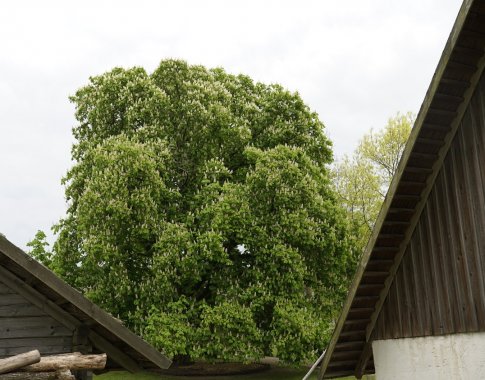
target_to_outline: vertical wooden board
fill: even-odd
[[[415,329],[413,332],[413,336],[424,336],[424,326],[429,322],[430,318],[426,312],[426,309],[421,292],[423,282],[419,275],[419,269],[416,258],[417,253],[416,244],[416,239],[412,239],[408,248],[407,256],[410,268],[410,279],[408,282],[408,291],[409,295],[414,302],[414,312],[413,314],[416,319]]]
[[[386,327],[388,327],[389,338],[395,338],[397,335],[397,319],[399,316],[397,315],[396,308],[394,292],[394,288],[392,287],[389,291],[387,298],[387,304],[389,308],[388,313],[389,313],[388,320],[392,321],[390,325]]]
[[[400,337],[405,336],[405,332],[403,328],[404,326],[403,320],[406,318],[406,314],[404,313],[404,309],[402,306],[403,296],[401,290],[402,284],[401,271],[398,271],[397,275],[397,280],[395,281],[394,292],[394,299],[396,311],[396,318],[397,316],[396,325],[396,332],[395,336]]]
[[[437,280],[437,274],[433,272],[431,244],[429,237],[427,225],[427,219],[429,211],[428,204],[423,211],[418,233],[420,241],[421,249],[420,255],[422,266],[424,282],[429,297],[427,300],[427,307],[429,307],[431,311],[432,323],[430,329],[433,334],[439,334],[441,330],[441,321],[443,317],[439,302],[438,303],[440,289]]]
[[[477,309],[481,303],[480,298],[483,291],[483,282],[478,275],[478,269],[476,263],[476,255],[473,229],[476,227],[471,224],[471,210],[472,206],[469,201],[468,195],[469,191],[467,187],[467,152],[463,152],[462,135],[463,128],[461,128],[457,144],[452,147],[452,155],[456,169],[454,173],[455,177],[456,198],[458,199],[460,206],[458,231],[463,245],[464,261],[467,266],[466,273],[470,286],[471,312],[476,315],[474,318],[475,322],[474,326],[469,326],[469,331],[478,331],[480,323],[477,313]]]
[[[376,333],[377,339],[385,339],[383,338],[388,335],[386,335],[385,327],[388,325],[387,320],[387,314],[388,310],[389,309],[384,306],[379,316],[378,320],[376,324]],[[386,303],[387,305],[387,301],[386,299]]]
[[[485,252],[485,167],[485,130],[485,97],[484,90],[482,87],[476,99],[476,102],[472,116],[475,126],[472,130],[472,138],[473,144],[476,150],[474,166],[474,176],[477,183],[476,185],[477,197],[479,203],[475,211],[476,217],[480,218],[480,227],[476,231],[478,235],[479,252]],[[479,257],[481,262],[481,277],[485,280],[485,255],[481,254]]]
[[[436,187],[435,198],[437,205],[435,216],[436,222],[437,236],[439,240],[439,245],[442,252],[442,269],[448,279],[447,284],[449,288],[448,293],[452,319],[453,331],[460,332],[465,332],[465,321],[462,309],[461,301],[463,297],[459,283],[460,279],[456,270],[456,242],[454,236],[447,227],[447,221],[451,220],[450,208],[448,206],[448,199],[446,189],[446,176],[443,171],[440,177],[440,186]]]
[[[463,174],[465,178],[465,186],[464,197],[467,207],[467,214],[468,218],[466,228],[469,228],[469,250],[470,264],[474,269],[474,283],[478,284],[475,290],[475,308],[480,331],[485,331],[485,293],[484,280],[482,276],[483,271],[482,267],[481,252],[479,239],[483,232],[485,225],[482,223],[483,219],[484,209],[480,207],[481,201],[479,192],[477,188],[479,184],[478,178],[474,175],[473,165],[478,161],[476,157],[477,152],[474,148],[471,140],[473,136],[472,129],[478,127],[472,121],[472,117],[469,117],[469,124],[464,126],[459,132],[460,138],[460,147],[463,152],[462,159]],[[478,232],[480,229],[482,233]]]
[[[417,328],[416,309],[415,301],[411,294],[412,284],[414,280],[412,275],[412,271],[410,270],[411,256],[408,248],[407,254],[401,265],[402,281],[402,289],[405,314],[404,321],[403,321],[405,333],[403,336],[408,337],[415,336]]]
[[[456,327],[458,322],[458,315],[456,309],[455,286],[451,270],[451,261],[449,255],[449,247],[443,238],[441,225],[442,213],[446,207],[439,195],[439,188],[435,188],[435,191],[432,193],[433,211],[432,217],[433,221],[431,227],[434,232],[434,243],[436,248],[438,269],[440,272],[443,285],[443,295],[444,307],[443,307],[447,324],[444,332],[456,331]]]
[[[463,228],[463,220],[461,212],[461,200],[459,196],[459,185],[455,182],[460,180],[457,172],[456,153],[452,146],[450,153],[450,173],[451,175],[450,182],[452,189],[452,199],[451,199],[455,212],[453,213],[454,217],[452,224],[454,228],[454,233],[456,233],[459,244],[459,256],[461,285],[463,286],[465,299],[465,308],[464,313],[467,318],[467,331],[477,331],[478,327],[477,317],[475,311],[472,284],[470,280],[468,260],[466,256],[466,243]]]
[[[416,289],[417,295],[422,301],[422,305],[426,319],[424,324],[423,335],[430,335],[432,332],[432,328],[434,320],[434,314],[431,301],[432,295],[432,289],[430,284],[430,280],[424,258],[425,253],[421,237],[421,232],[423,221],[421,220],[418,224],[413,239],[415,243],[414,250],[416,261],[416,265],[417,271],[416,276],[420,278],[422,287],[421,289]]]
[[[461,326],[459,332],[464,332],[468,331],[468,313],[470,308],[468,294],[468,282],[463,279],[464,274],[463,255],[461,248],[461,243],[457,233],[456,220],[456,202],[453,201],[454,194],[454,190],[451,182],[453,178],[450,165],[444,168],[443,183],[442,189],[444,190],[445,200],[446,204],[445,213],[443,217],[443,224],[446,229],[448,248],[450,255],[450,266],[453,271],[454,280],[457,298],[457,303],[459,310]]]
[[[444,303],[443,290],[444,292],[444,286],[439,268],[438,257],[433,232],[431,216],[433,212],[433,203],[430,197],[426,206],[426,212],[422,215],[426,217],[424,223],[426,234],[426,239],[424,242],[427,246],[425,253],[429,260],[428,263],[428,274],[432,277],[433,289],[433,298],[432,300],[437,318],[437,325],[435,321],[434,332],[437,335],[444,334],[446,330],[446,322],[447,316]]]

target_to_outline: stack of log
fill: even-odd
[[[49,356],[41,357],[39,350],[35,350],[4,359],[0,359],[0,380],[21,380],[25,379],[40,380],[74,380],[75,378],[72,371],[99,370],[104,369],[107,359],[106,354],[92,355],[83,355],[78,352],[67,354]]]

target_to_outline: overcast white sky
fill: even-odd
[[[326,125],[326,132],[333,141],[335,155],[339,157],[353,150],[361,136],[372,127],[379,128],[385,125],[387,118],[399,111],[418,111],[461,3],[461,0],[315,0],[271,1],[267,0],[105,1],[19,1],[0,2],[0,231],[23,249],[38,229],[48,230],[65,212],[64,194],[60,181],[70,164],[71,129],[75,122],[68,97],[87,82],[89,76],[102,73],[116,66],[144,66],[150,73],[164,58],[180,58],[210,67],[221,66],[231,73],[244,73],[263,83],[276,82],[299,93]]]

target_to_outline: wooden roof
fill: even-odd
[[[319,379],[355,375],[358,379],[364,374],[374,372],[371,343],[375,335],[376,323],[406,250],[455,135],[485,66],[485,0],[464,0],[418,115],[409,139],[377,220],[371,237],[358,267],[346,301],[321,365]]]
[[[124,368],[132,372],[136,372],[144,368],[168,368],[172,362],[149,344],[126,328],[119,321],[87,299],[83,295],[59,278],[55,274],[0,235],[0,280],[8,286],[55,319],[73,331],[77,331],[86,338],[96,351],[107,353],[109,363],[113,366]]]

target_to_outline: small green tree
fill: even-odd
[[[42,231],[38,230],[33,240],[27,243],[27,246],[31,248],[31,249],[28,253],[39,262],[48,267],[52,266],[52,253],[49,248],[49,243],[47,242],[47,238],[46,234]]]
[[[383,187],[384,192],[386,192],[392,178],[397,169],[403,150],[408,139],[416,116],[410,112],[404,114],[398,113],[393,117],[389,118],[385,127],[376,133],[372,130],[362,138],[358,148],[358,152],[362,158],[372,164],[378,174]]]
[[[334,182],[336,189],[353,225],[355,238],[361,251],[366,245],[385,196],[393,176],[396,171],[403,151],[416,116],[409,112],[405,114],[398,113],[393,117],[389,118],[387,125],[381,130],[377,132],[371,131],[364,136],[351,157],[345,156],[334,168]]]
[[[93,78],[73,96],[78,124],[73,130],[76,141],[72,151],[75,163],[64,180],[69,207],[66,217],[58,223],[53,266],[64,278],[178,360],[201,358],[248,361],[276,353],[285,360],[295,363],[308,359],[324,347],[330,325],[337,314],[355,264],[355,253],[344,213],[331,186],[328,167],[332,160],[331,145],[316,114],[310,111],[299,96],[278,86],[255,83],[248,77],[230,75],[219,69],[209,70],[180,61],[166,60],[150,75],[140,68],[114,70]]]

